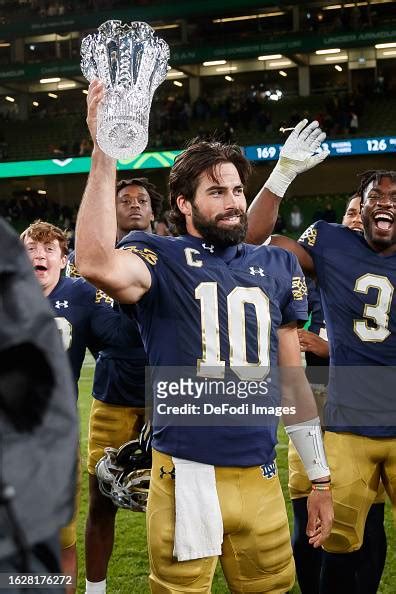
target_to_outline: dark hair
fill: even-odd
[[[156,186],[150,182],[147,178],[143,177],[138,178],[124,179],[117,182],[116,187],[116,196],[124,188],[131,185],[134,185],[142,187],[148,192],[154,217],[156,219],[162,211],[164,196],[158,192]]]
[[[357,198],[361,198],[360,194],[356,192],[357,193],[355,193],[347,198],[345,205],[345,212],[347,211],[352,201],[353,200]]]
[[[219,164],[230,162],[237,168],[243,186],[247,181],[251,172],[251,164],[244,156],[240,148],[236,145],[224,144],[220,142],[193,139],[189,144],[184,152],[177,156],[171,169],[169,177],[170,202],[171,208],[169,219],[179,234],[186,234],[186,224],[185,215],[180,211],[176,201],[177,197],[182,195],[193,204],[198,183],[198,178],[206,170],[215,182],[216,180],[215,169]]]
[[[391,179],[396,184],[396,171],[392,170],[387,171],[385,170],[369,170],[360,174],[360,184],[357,193],[361,198],[362,204],[364,199],[364,194],[369,184],[373,181],[380,182],[383,177],[387,177]]]

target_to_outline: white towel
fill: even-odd
[[[180,561],[221,555],[221,547],[223,540],[223,525],[219,501],[217,493],[214,466],[172,457],[175,468],[175,505],[176,509],[174,551],[173,555]]]

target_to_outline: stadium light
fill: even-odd
[[[58,95],[53,93],[48,93],[48,96],[54,99],[57,99],[58,97]]]
[[[34,107],[38,107],[39,106],[39,102],[35,101],[33,101],[32,104]]]
[[[229,82],[234,82],[234,78],[230,77],[232,76],[227,75],[223,78]]]
[[[282,55],[280,54],[275,54],[271,55],[266,55],[258,56],[257,60],[258,59],[260,61],[264,61],[273,59],[277,59],[282,58]]]
[[[40,84],[57,83],[61,81],[61,78],[59,77],[54,77],[50,78],[44,78],[39,80]]]
[[[216,24],[221,23],[240,21],[257,19],[262,18],[268,18],[276,16],[281,16],[287,13],[284,11],[274,11],[270,12],[251,15],[245,15],[234,17],[229,17],[214,19],[211,21]]]
[[[41,195],[45,195],[47,194],[46,190],[43,190],[39,189],[38,191],[37,189],[37,193]]]
[[[4,48],[12,46],[11,45],[11,43],[7,42],[0,42],[0,48]]]
[[[396,46],[396,42],[389,42],[391,43],[376,44],[375,47],[377,49],[395,48]]]
[[[279,73],[282,77],[286,77],[288,76],[286,72],[284,70],[280,70]]]
[[[10,96],[6,96],[5,99],[7,101],[13,103],[15,102],[15,98],[14,98]]]
[[[346,55],[341,55],[331,56],[325,57],[325,61],[333,61],[346,60],[348,59],[348,55],[344,54]]]
[[[175,23],[176,24],[167,24],[155,26],[153,28],[156,30],[175,29],[180,27],[180,25]]]
[[[336,54],[341,52],[341,49],[339,48],[334,48],[330,49],[316,50],[315,53],[317,55]]]
[[[387,56],[396,55],[396,48],[395,50],[385,51],[383,52],[383,56]]]
[[[72,81],[68,82],[59,83],[57,89],[58,87],[58,90],[73,88],[77,87],[76,86],[76,82]]]
[[[82,91],[83,94],[88,95],[88,90],[84,89]]]
[[[207,61],[203,62],[203,66],[207,67],[214,66],[223,65],[227,63],[227,61],[225,60],[216,60],[212,61]]]
[[[343,70],[341,66],[337,64],[338,65],[334,65],[336,66],[334,67],[337,71],[342,72]]]
[[[171,69],[171,70],[168,71],[167,76],[168,79],[174,78],[178,78],[183,77],[185,76],[183,72]]]
[[[174,85],[179,87],[183,87],[183,83],[179,81],[176,80],[174,81],[173,82]]]
[[[271,62],[269,63],[269,67],[276,67],[291,66],[292,64],[293,63],[289,60],[285,60],[283,61]]]
[[[321,9],[324,10],[332,10],[344,8],[351,8],[356,6],[358,7],[363,6],[367,6],[369,2],[365,1],[361,1],[363,2],[359,2],[345,3],[344,5],[338,4],[326,6]],[[387,3],[387,0],[371,0],[371,4],[383,3]]]
[[[233,71],[237,70],[237,66],[223,66],[225,67],[220,67],[216,68],[216,72],[224,72]]]

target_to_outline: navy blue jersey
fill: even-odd
[[[319,221],[307,229],[299,240],[314,260],[317,278],[320,289],[330,347],[330,379],[328,400],[325,417],[326,425],[331,430],[348,431],[371,436],[383,436],[396,435],[395,420],[396,403],[394,397],[395,368],[396,360],[396,295],[394,290],[396,281],[396,255],[382,256],[371,249],[362,235],[343,226]]]
[[[68,352],[75,381],[77,386],[87,346],[92,345],[103,347],[119,339],[120,333],[120,315],[114,311],[106,295],[81,278],[76,279],[61,277],[58,283],[48,297],[53,307],[57,324],[61,334],[64,346]]]
[[[120,314],[122,322],[122,337],[117,343],[100,351],[96,364],[93,387],[93,397],[109,404],[137,407],[145,407],[145,368],[147,363],[146,356],[136,321],[131,319],[121,311]],[[114,304],[115,309],[118,309],[118,304]]]
[[[326,328],[320,293],[314,280],[307,278],[308,300],[308,310],[310,314],[310,323],[308,327],[309,331],[319,335],[321,331]],[[320,357],[313,352],[307,351],[305,353],[306,365],[307,363],[306,374],[308,379],[311,384],[322,384],[327,385],[328,381],[328,372],[329,358]]]
[[[306,281],[308,292],[308,311],[311,317],[308,329],[309,331],[319,335],[320,332],[325,326],[324,314],[319,289],[318,289],[314,280],[308,277]]]
[[[110,404],[137,407],[145,407],[145,376],[146,356],[136,321],[131,319],[120,311],[118,304],[114,303],[113,309],[120,313],[120,335],[114,343],[103,349],[103,345],[99,345],[99,352],[96,362],[93,385],[93,396],[100,401]],[[75,278],[81,277],[75,265],[74,251],[69,255],[66,270],[66,275]]]
[[[193,368],[203,377],[214,370],[235,370],[236,374],[260,373],[263,368],[277,365],[278,327],[292,321],[307,320],[306,287],[304,278],[295,256],[277,247],[240,245],[222,249],[207,244],[198,238],[186,235],[176,238],[155,236],[140,232],[134,232],[125,237],[118,246],[141,257],[150,271],[152,279],[151,288],[135,306],[123,306],[126,312],[136,316],[151,368],[175,367]],[[269,463],[274,459],[274,448],[276,441],[276,426],[266,427],[192,427],[176,426],[171,423],[161,425],[162,419],[157,415],[156,400],[154,406],[154,447],[163,452],[178,457],[221,466],[252,466]]]

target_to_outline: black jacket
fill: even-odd
[[[15,493],[11,501],[16,518],[24,533],[29,546],[51,537],[71,519],[74,504],[77,452],[78,423],[72,377],[50,306],[42,293],[24,249],[16,233],[0,217],[0,496],[2,486],[7,485]],[[13,555],[17,551],[5,506],[0,502],[0,559]]]

